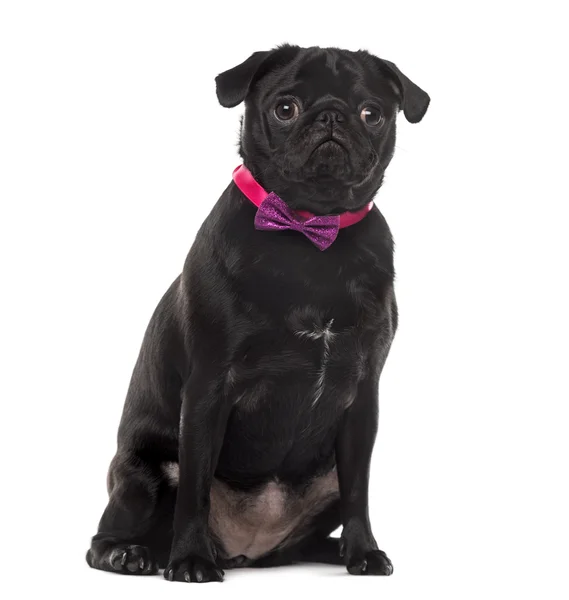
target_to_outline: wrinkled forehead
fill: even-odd
[[[397,101],[397,89],[393,82],[378,70],[365,63],[357,56],[348,52],[331,49],[315,49],[306,51],[295,61],[276,72],[268,90],[271,96],[289,95],[297,97],[307,102],[312,102],[325,96],[336,98],[350,104],[356,103],[364,99],[373,98],[391,103]]]

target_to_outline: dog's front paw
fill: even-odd
[[[194,555],[189,555],[186,559],[179,561],[173,561],[169,563],[164,572],[164,578],[170,581],[193,582],[201,583],[206,582],[223,581],[224,575],[224,571],[218,567],[215,563],[200,556]]]
[[[356,519],[352,519],[344,528],[340,541],[340,554],[344,559],[348,572],[353,575],[391,575],[393,572],[393,567],[390,560],[384,552],[378,549],[374,538],[369,528],[369,524],[366,525],[364,521]]]
[[[393,566],[390,560],[384,552],[380,550],[372,550],[365,552],[356,552],[346,560],[347,569],[350,574],[355,575],[382,575],[387,576],[393,574]]]

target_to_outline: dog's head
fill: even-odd
[[[394,152],[396,114],[402,109],[408,121],[415,123],[422,119],[429,104],[429,96],[409,79],[392,63],[378,58],[364,51],[353,52],[332,48],[304,48],[286,45],[270,51],[256,52],[241,64],[216,77],[218,100],[224,107],[233,107],[245,100],[246,110],[242,123],[240,151],[245,163],[265,188],[283,196],[292,208],[304,209],[320,214],[357,209],[371,200],[381,184],[384,172]]]

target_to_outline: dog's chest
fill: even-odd
[[[289,406],[296,404],[299,409],[313,410],[322,402],[340,404],[345,409],[354,399],[355,387],[364,374],[367,354],[365,346],[366,332],[352,319],[347,321],[344,313],[335,310],[335,306],[316,307],[310,304],[293,308],[271,327],[253,333],[243,344],[244,351],[238,353],[227,376],[233,395],[233,401],[238,410],[247,412],[262,409],[269,398],[274,409],[274,399],[280,397]]]
[[[234,406],[222,452],[221,464],[230,474],[242,470],[241,464],[253,465],[258,473],[307,468],[315,456],[324,456],[332,450],[334,433],[342,414],[356,399],[358,385],[366,375],[378,331],[385,316],[384,282],[390,283],[387,278],[378,277],[365,261],[348,257],[342,261],[332,255],[306,259],[306,247],[301,247],[297,255],[290,253],[282,257],[263,255],[258,262],[251,256],[241,264],[233,291],[235,296],[233,328],[247,333],[233,346],[232,359],[225,378],[225,390]]]

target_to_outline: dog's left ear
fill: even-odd
[[[236,106],[244,100],[251,89],[255,81],[259,79],[269,71],[292,61],[301,49],[297,46],[285,44],[269,51],[254,52],[249,58],[239,65],[220,74],[215,78],[217,96],[221,105],[230,108]]]
[[[426,112],[430,102],[430,98],[428,94],[403,74],[395,64],[389,61],[374,57],[378,61],[381,68],[389,73],[395,80],[398,85],[401,96],[401,107],[407,120],[412,123],[416,123],[422,120]]]

